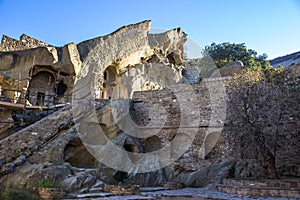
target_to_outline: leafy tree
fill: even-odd
[[[265,68],[269,66],[270,66],[269,61],[266,60],[267,56],[265,53],[262,55],[257,55],[257,52],[251,49],[247,49],[245,45],[245,43],[240,43],[238,44],[225,42],[220,44],[213,43],[209,46],[206,46],[202,53],[204,57],[205,56],[209,55],[215,62],[216,66],[219,68],[224,66],[231,62],[237,61],[241,61],[243,62],[245,66],[250,66],[254,68]]]
[[[246,68],[243,73],[233,76],[235,77],[227,82],[228,97],[229,101],[228,105],[229,115],[228,115],[230,122],[240,130],[244,130],[236,132],[236,137],[239,142],[245,142],[244,148],[239,150],[241,151],[250,153],[256,152],[252,149],[257,149],[259,155],[262,159],[267,170],[267,174],[269,178],[278,178],[276,167],[276,151],[279,144],[278,135],[285,132],[284,128],[283,121],[288,121],[291,117],[287,109],[294,109],[297,107],[297,103],[289,103],[290,100],[295,98],[299,92],[299,79],[296,79],[291,76],[286,76],[282,67],[277,70],[271,67],[264,69],[256,69]]]

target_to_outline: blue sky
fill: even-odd
[[[111,33],[119,27],[148,19],[152,19],[152,27],[156,27],[166,29],[181,27],[193,41],[203,47],[212,43],[231,42],[239,43],[245,42],[247,47],[256,50],[259,54],[266,53],[270,59],[278,56],[282,56],[296,51],[300,51],[300,0],[208,0],[204,1],[200,0],[107,0],[0,0],[0,15],[1,19],[0,34],[4,34],[18,39],[22,32],[56,46],[61,46],[69,42],[73,42],[77,43],[87,39]]]

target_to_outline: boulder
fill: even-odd
[[[1,167],[0,174],[1,175],[3,175],[8,174],[13,172],[15,168],[15,164],[12,162],[5,164]]]
[[[18,166],[26,162],[26,160],[27,160],[25,155],[22,155],[18,157],[14,162],[15,165]]]
[[[216,78],[221,76],[222,77],[233,76],[233,75],[241,72],[245,67],[241,61],[234,61],[236,62],[232,62],[223,67],[222,67],[215,71],[211,74],[211,78]]]
[[[167,169],[170,170],[170,175],[169,180],[173,182],[182,183],[184,186],[189,187],[201,187],[208,186],[213,187],[217,185],[215,184],[221,183],[223,179],[228,177],[235,163],[233,161],[227,160],[223,160],[225,161],[218,162],[216,161],[206,166],[200,167],[196,171],[192,172],[191,171],[183,170],[179,171],[171,167]]]
[[[83,188],[89,188],[95,184],[96,182],[96,177],[92,176],[92,175],[85,172],[79,172],[74,175],[70,175],[64,179],[63,180],[61,183],[61,184],[66,190],[70,192],[70,191],[74,191],[79,190]]]

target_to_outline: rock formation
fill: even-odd
[[[117,83],[117,81],[123,77],[133,76],[135,77],[143,75],[144,71],[156,64],[168,66],[177,70],[178,82],[180,81],[180,70],[178,67],[183,61],[183,45],[186,40],[186,35],[180,28],[159,34],[148,34],[150,25],[150,20],[133,25],[123,27],[111,34],[82,42],[78,44],[71,43],[61,47],[55,47],[42,42],[25,35],[21,36],[20,41],[3,36],[1,46],[4,51],[0,53],[0,70],[2,91],[4,95],[18,102],[23,102],[26,92],[31,92],[30,83],[42,78],[47,79],[51,87],[45,91],[41,91],[42,95],[50,95],[57,96],[59,92],[57,90],[61,82],[66,85],[67,89],[64,93],[64,96],[72,95],[75,77],[81,75],[95,67],[94,73],[100,74],[96,81],[95,92],[99,97],[112,98],[112,94],[109,94]],[[19,90],[22,94],[18,96],[10,94],[9,90]],[[128,70],[139,67],[143,69],[133,71],[134,75],[128,74]],[[96,59],[98,63],[92,63],[96,66],[91,66],[90,60]],[[111,77],[111,80],[105,80],[104,73]],[[37,100],[38,91],[34,91],[33,96]],[[149,80],[145,79],[143,85],[149,84]],[[9,83],[4,87],[3,82]],[[29,103],[34,104],[33,100]]]
[[[239,73],[245,68],[244,64],[240,61],[235,61],[237,62],[232,62],[223,67],[222,67],[215,71],[211,74],[211,77],[219,77],[221,75],[222,77],[233,76],[234,74],[238,74]]]
[[[23,34],[18,41],[3,35],[0,56],[0,79],[1,95],[9,98],[11,102],[23,104],[27,106],[52,106],[56,104],[70,102],[76,88],[74,88],[75,78],[78,78],[77,82],[79,88],[81,76],[86,76],[85,71],[94,74],[88,74],[93,76],[93,92],[95,97],[109,99],[128,98],[137,90],[162,89],[164,86],[160,79],[164,79],[166,73],[169,74],[169,82],[175,83],[181,81],[181,69],[179,66],[183,61],[183,45],[186,40],[186,35],[180,28],[172,30],[159,34],[148,34],[150,27],[150,21],[145,21],[140,23],[123,27],[111,34],[82,42],[78,44],[71,43],[61,47],[55,47],[35,39]],[[162,77],[155,77],[156,75],[163,67],[165,72]],[[11,110],[8,110],[8,114],[0,118],[6,119],[9,122]],[[91,79],[87,78],[87,84],[91,83]],[[151,76],[150,70],[155,76]],[[6,128],[11,125],[7,124]]]

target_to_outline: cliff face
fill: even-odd
[[[275,59],[270,60],[270,64],[276,68],[280,65],[284,66],[282,67],[287,67],[300,62],[300,51],[297,52],[283,56],[275,58]]]
[[[139,76],[143,78],[139,81],[143,81],[141,88],[147,89],[146,84],[151,85],[150,81],[146,78],[142,76],[146,69],[151,67],[156,64],[174,69],[174,73],[177,77],[177,82],[180,81],[181,72],[178,66],[183,62],[183,45],[186,40],[186,34],[179,28],[155,35],[149,34],[150,24],[150,20],[139,23],[122,27],[111,34],[84,41],[78,44],[71,43],[61,47],[55,47],[23,34],[18,41],[3,35],[1,46],[5,51],[0,53],[0,75],[4,76],[4,81],[12,83],[5,87],[10,90],[22,90],[23,95],[17,97],[4,89],[4,94],[8,93],[9,98],[14,98],[18,102],[24,102],[24,94],[30,90],[31,81],[36,78],[42,73],[47,73],[49,82],[54,81],[52,91],[41,91],[47,95],[55,95],[54,91],[60,86],[57,85],[61,82],[66,85],[67,89],[64,95],[71,95],[74,85],[75,77],[79,80],[89,72],[96,73],[94,88],[98,97],[106,98],[111,97],[114,86],[118,85],[118,80],[127,77],[132,78]],[[133,75],[129,75],[128,71],[135,68],[143,68],[140,70],[136,70]],[[111,80],[104,80],[104,73],[108,73]],[[119,99],[120,95],[114,97]],[[124,90],[120,88],[117,90]],[[112,81],[108,83],[104,82]]]
[[[163,68],[165,72],[164,75],[168,73],[169,81],[176,82],[181,82],[181,70],[179,66],[183,61],[183,45],[186,40],[186,35],[180,28],[168,31],[157,35],[149,35],[151,21],[145,21],[122,27],[111,34],[84,41],[78,44],[72,43],[67,44],[62,47],[55,47],[23,34],[18,41],[7,36],[3,36],[0,55],[0,77],[1,95],[9,98],[12,103],[20,103],[27,106],[52,106],[56,104],[70,102],[75,90],[78,96],[83,91],[83,94],[89,90],[77,90],[80,87],[84,85],[91,89],[94,97],[98,98],[111,99],[126,98],[131,97],[134,91],[160,89],[164,87],[160,77],[154,77]],[[7,120],[11,117],[7,115]]]

